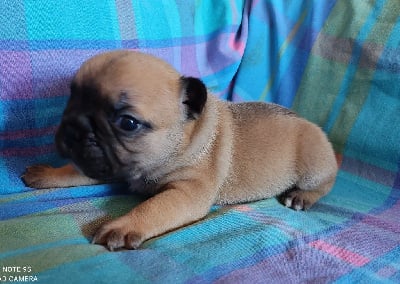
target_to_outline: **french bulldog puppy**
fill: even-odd
[[[296,210],[308,209],[321,197],[329,192],[335,180],[337,165],[333,149],[327,138],[319,127],[299,117],[289,110],[274,104],[255,102],[235,104],[219,100],[210,93],[199,79],[181,76],[175,69],[165,62],[152,56],[137,52],[120,50],[97,55],[85,62],[77,72],[71,84],[71,95],[55,138],[57,149],[61,155],[71,160],[71,164],[58,168],[47,166],[29,166],[22,178],[28,187],[40,188],[68,187],[118,181],[127,182],[131,190],[152,196],[125,215],[103,225],[94,236],[92,243],[106,245],[110,251],[123,248],[135,249],[148,239],[194,222],[205,216],[213,204],[228,204],[248,202],[280,195],[283,204]]]

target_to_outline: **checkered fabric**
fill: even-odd
[[[1,0],[0,8],[0,282],[29,280],[41,283],[237,283],[400,283],[400,2],[396,0],[218,0],[187,1],[179,0],[148,1],[110,0]],[[67,163],[56,154],[53,138],[69,93],[69,81],[83,61],[100,52],[121,48],[139,50],[165,59],[184,75],[200,77],[212,92],[222,99],[237,101],[259,100],[278,103],[291,108],[300,115],[320,125],[333,143],[341,167],[333,191],[307,212],[297,212],[280,205],[275,198],[233,206],[214,206],[206,218],[191,225],[147,241],[140,250],[109,252],[102,246],[90,244],[92,235],[103,222],[124,214],[141,201],[141,197],[127,193],[123,185],[101,185],[63,189],[33,190],[25,187],[19,178],[27,165],[45,163],[57,166]]]

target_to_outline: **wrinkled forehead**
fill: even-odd
[[[108,91],[105,93],[111,95],[101,96],[105,99],[118,111],[123,111],[124,113],[131,114],[139,118],[152,122],[161,126],[168,122],[172,117],[176,118],[180,111],[179,105],[179,100],[177,94],[178,91],[174,88],[168,88],[164,86],[163,89],[147,88],[141,89],[142,85],[137,85],[130,88],[126,88]]]
[[[79,71],[75,77],[71,86],[71,92],[77,92],[90,108],[92,105],[98,107],[95,103],[90,103],[96,101],[101,101],[104,108],[112,108],[116,110],[123,110],[144,119],[160,124],[167,123],[168,119],[179,114],[180,110],[181,85],[180,76],[175,71],[158,64],[146,64],[139,68],[138,64],[134,64],[130,61],[119,61],[119,64],[110,64],[107,66],[91,66],[92,68],[86,68],[85,72]]]

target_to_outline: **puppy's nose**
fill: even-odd
[[[71,148],[78,144],[80,144],[91,135],[92,129],[89,118],[82,116],[76,116],[78,117],[64,119],[63,123],[64,125],[64,141],[67,147]]]

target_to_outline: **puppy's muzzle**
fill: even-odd
[[[110,168],[103,149],[100,144],[98,138],[95,133],[96,127],[89,117],[82,115],[74,116],[65,116],[56,134],[56,147],[61,156],[70,159],[87,175],[93,178],[102,178],[106,175],[110,175]]]
[[[71,151],[78,150],[82,147],[92,145],[96,145],[95,136],[93,132],[93,127],[91,126],[90,119],[84,116],[65,116],[57,132],[56,137],[56,143],[60,154],[67,158],[71,158]]]

